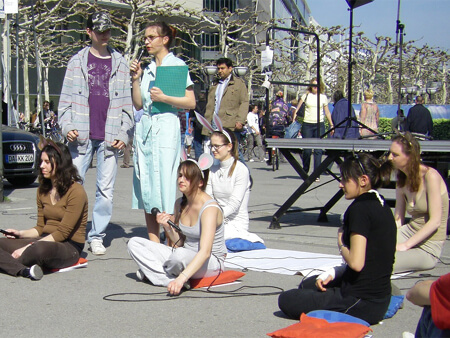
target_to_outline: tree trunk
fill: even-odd
[[[392,81],[392,73],[388,71],[387,78],[387,83],[388,89],[387,87],[388,93],[388,102],[389,104],[393,104],[393,98]]]
[[[50,101],[49,84],[48,79],[49,81],[49,69],[48,65],[43,64],[43,80],[44,94],[44,98],[46,101]]]
[[[447,94],[446,83],[447,71],[446,62],[443,62],[442,65],[443,69],[442,70],[441,81],[442,85],[441,92],[441,99],[440,104],[445,105],[446,103]],[[437,103],[437,100],[436,101]]]
[[[24,110],[25,120],[29,122],[31,113],[30,104],[29,78],[29,73],[28,53],[29,39],[29,35],[25,33],[24,38],[25,36],[25,42],[23,48],[23,72],[24,94]]]

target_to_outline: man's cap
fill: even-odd
[[[276,94],[276,96],[281,98],[285,95],[284,94],[282,91],[278,91]]]
[[[111,29],[112,25],[111,20],[109,14],[108,14],[104,12],[97,12],[93,14],[92,15],[90,19],[89,17],[88,24],[88,28],[89,28],[95,31],[102,32]]]

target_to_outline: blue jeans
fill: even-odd
[[[324,123],[320,123],[320,131],[317,130],[317,124],[307,123],[303,123],[301,131],[303,138],[316,138],[321,135],[325,133],[325,127]],[[309,171],[310,165],[310,159],[312,151],[311,149],[304,149],[302,157],[303,159],[303,168],[306,173],[310,172]],[[321,163],[322,156],[323,150],[321,149],[314,149],[314,169],[316,169]]]
[[[118,156],[116,151],[113,156],[105,157],[105,142],[100,140],[89,140],[86,152],[86,154],[79,154],[77,150],[70,147],[71,154],[74,164],[77,168],[80,175],[84,181],[85,175],[90,165],[92,159],[95,152],[97,153],[97,169],[96,192],[96,198],[93,210],[92,223],[92,227],[88,234],[88,244],[94,239],[102,240],[105,235],[105,231],[108,225],[112,215],[114,185],[117,171],[117,162]]]
[[[193,144],[195,155],[195,159],[198,160],[198,159],[203,152],[203,145],[202,147],[203,141],[203,137],[202,137],[199,139],[198,139],[194,137]]]
[[[426,338],[431,337],[435,338],[442,337],[450,337],[450,330],[441,330],[436,327],[432,319],[431,312],[431,306],[424,306],[423,311],[418,323],[415,334],[415,337],[422,338]]]

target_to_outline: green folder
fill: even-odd
[[[188,68],[187,64],[182,66],[161,66],[157,67],[156,72],[156,76],[154,86],[160,88],[165,95],[176,97],[184,97],[185,95],[188,72]],[[152,107],[152,113],[173,112],[177,112],[183,109],[181,109],[165,103],[159,102],[153,102]]]

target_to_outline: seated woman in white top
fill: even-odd
[[[210,140],[210,147],[215,159],[215,164],[211,167],[208,182],[206,189],[206,193],[213,197],[220,205],[224,214],[225,236],[225,240],[236,238],[240,238],[252,242],[259,242],[263,243],[263,241],[258,235],[248,232],[249,226],[248,204],[250,195],[250,176],[248,168],[241,162],[239,161],[238,146],[236,138],[233,132],[226,128],[223,128],[220,119],[214,114],[214,122],[219,129],[215,131],[201,115],[197,114],[198,120],[212,132]]]

